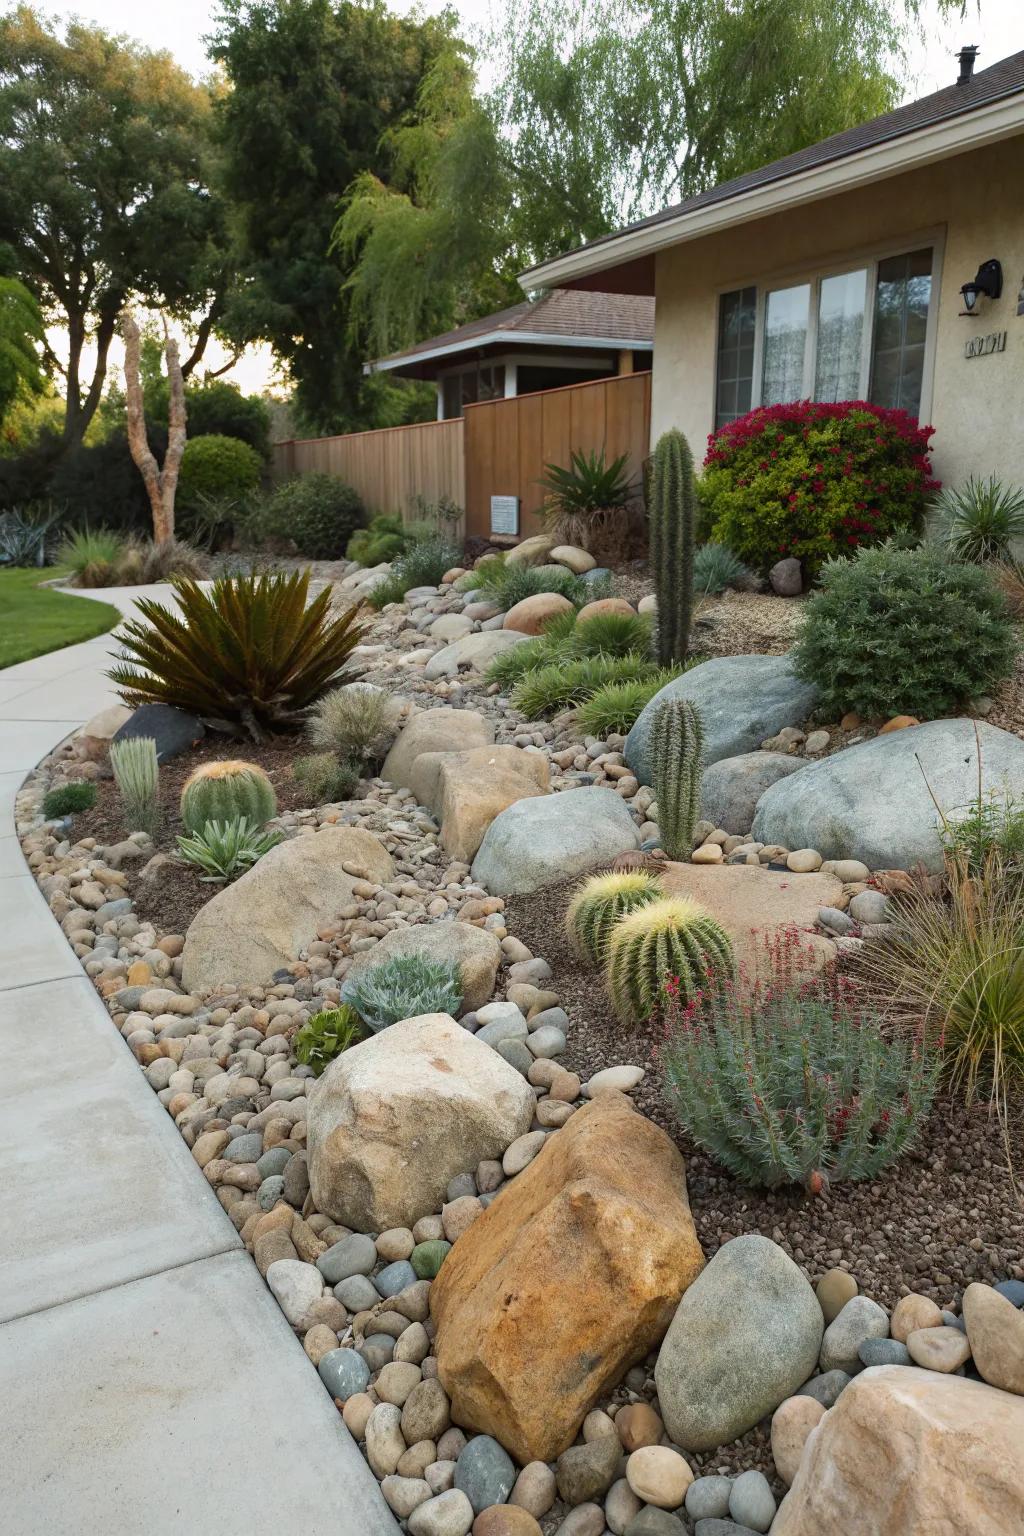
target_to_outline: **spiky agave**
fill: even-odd
[[[684,1003],[718,978],[735,975],[735,959],[732,944],[723,928],[699,903],[688,897],[668,897],[642,906],[625,916],[613,929],[608,942],[605,975],[606,985],[615,1011],[625,1023],[647,1020],[662,1005],[666,980],[672,976],[678,983],[678,995]]]
[[[364,633],[353,607],[334,617],[330,614],[331,590],[328,586],[309,602],[309,571],[220,578],[207,589],[190,579],[178,578],[171,583],[177,598],[177,611],[147,598],[137,601],[140,618],[128,620],[115,636],[125,654],[108,674],[127,704],[164,703],[191,712],[215,728],[261,740],[276,729],[297,726],[310,705],[330,689],[352,679],[344,666]]]
[[[637,869],[628,871],[615,871],[591,877],[582,883],[573,895],[566,913],[566,928],[576,949],[587,962],[596,967],[603,960],[610,933],[621,918],[638,907],[654,901],[663,893],[654,875],[644,870]]]

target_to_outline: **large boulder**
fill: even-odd
[[[980,744],[982,798],[1009,796],[1019,801],[1024,795],[1024,740],[982,721],[962,718],[938,720],[883,735],[807,766],[796,778],[782,780],[766,790],[759,803],[753,827],[754,838],[792,848],[814,847],[826,858],[859,859],[870,868],[923,868],[934,873],[942,868],[939,807],[953,819],[978,800]]]
[[[412,1224],[442,1207],[451,1178],[473,1171],[482,1160],[499,1159],[509,1144],[530,1128],[536,1099],[525,1079],[498,1054],[445,1014],[430,1014],[395,1024],[344,1052],[329,1065],[307,1101],[307,1140],[311,1189],[316,1209],[356,1231],[375,1233]]]
[[[136,708],[127,719],[115,731],[111,740],[115,743],[146,736],[154,740],[158,764],[162,764],[186,751],[190,750],[205,737],[206,731],[202,720],[188,712],[163,703],[145,703]]]
[[[643,784],[651,784],[650,742],[654,713],[659,704],[669,698],[688,699],[699,707],[703,720],[705,741],[704,762],[709,764],[750,752],[785,726],[800,726],[813,711],[819,693],[815,686],[797,679],[788,656],[735,655],[716,658],[700,664],[671,681],[647,704],[626,739],[625,760]]]
[[[453,780],[463,774],[476,776],[489,769],[497,775],[513,774],[533,785],[537,791],[546,791],[550,783],[550,771],[548,759],[544,753],[504,744],[470,748],[464,752],[424,753],[417,758],[410,775],[410,787],[420,803],[438,815],[443,795],[442,769],[446,769],[446,778]]]
[[[428,710],[413,716],[399,734],[382,767],[381,778],[398,787],[412,788],[410,776],[415,761],[422,753],[457,751],[480,745],[489,745],[494,741],[494,723],[476,711],[444,707]]]
[[[517,631],[526,636],[538,636],[550,620],[564,613],[572,612],[572,603],[557,591],[536,593],[521,600],[506,613],[503,623],[504,630]]]
[[[834,945],[814,927],[821,907],[835,907],[842,895],[842,882],[834,875],[820,872],[796,875],[758,865],[705,865],[672,862],[666,865],[662,881],[669,894],[694,898],[721,924],[731,939],[743,975],[753,980],[758,970],[759,958],[763,961],[766,942],[783,931],[795,934],[794,942],[803,950],[816,952],[822,960],[835,957]]]
[[[681,1296],[704,1264],[688,1204],[683,1159],[667,1135],[616,1093],[606,1093],[575,1113],[454,1246],[431,1289],[439,1374],[459,1425],[496,1437],[520,1462],[551,1461],[573,1442],[584,1416],[661,1337]]]
[[[661,1349],[655,1373],[662,1416],[672,1440],[682,1448],[695,1451],[711,1450],[735,1440],[791,1396],[815,1371],[824,1327],[822,1312],[810,1283],[779,1245],[754,1232],[734,1239],[721,1246],[696,1282],[683,1295]]]
[[[468,634],[448,645],[431,657],[424,668],[424,676],[430,680],[455,677],[460,670],[484,671],[496,657],[524,642],[529,636],[514,630],[499,629]]]
[[[550,771],[546,755],[512,747],[496,747],[451,755],[440,765],[438,795],[442,845],[450,857],[468,862],[473,859],[488,829],[498,815],[509,807],[525,799],[550,793]]]
[[[808,1439],[793,1484],[772,1525],[772,1536],[813,1536],[844,1532],[878,1536],[1004,1536],[1024,1530],[1024,1399],[973,1380],[905,1366],[883,1366],[864,1370],[845,1390]]]
[[[570,790],[544,797],[521,800],[500,813],[488,828],[472,866],[472,878],[497,896],[528,893],[551,883],[607,863],[623,851],[638,849],[641,839],[624,801],[615,791],[595,787]]]
[[[524,539],[508,551],[505,558],[507,564],[537,565],[547,560],[558,543],[556,539],[546,534],[537,534]]]
[[[394,865],[381,841],[360,828],[327,826],[314,834],[304,834],[277,845],[238,880],[219,891],[198,913],[187,930],[182,958],[182,980],[187,991],[202,992],[223,984],[268,985],[278,970],[291,966],[303,947],[353,899],[353,880],[367,880],[379,884],[394,878]]]
[[[805,760],[779,752],[759,750],[732,757],[724,758],[710,764],[704,771],[701,786],[700,815],[716,827],[734,835],[746,835],[751,829],[757,804],[765,790],[780,779],[788,777],[805,767]]]
[[[491,999],[501,958],[500,944],[492,932],[467,922],[441,919],[433,922],[405,925],[390,931],[373,947],[354,956],[346,977],[346,985],[393,956],[421,953],[433,960],[454,961],[459,965],[463,994],[463,1005],[466,1010],[478,1009]]]

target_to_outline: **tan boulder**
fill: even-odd
[[[111,704],[92,716],[85,724],[74,742],[74,753],[78,759],[98,761],[107,755],[112,737],[131,716],[133,711],[122,704]]]
[[[528,752],[512,745],[475,746],[463,751],[424,753],[417,758],[410,775],[410,787],[419,802],[437,815],[441,802],[442,768],[459,773],[491,768],[500,773],[516,772],[543,792],[549,787],[550,773],[547,756],[541,752]]]
[[[597,561],[594,555],[583,549],[572,545],[557,545],[549,550],[547,557],[551,562],[565,566],[575,574],[582,575],[597,567]]]
[[[495,1436],[520,1462],[552,1460],[571,1444],[586,1414],[662,1337],[680,1297],[702,1268],[703,1258],[689,1209],[683,1159],[667,1135],[619,1095],[607,1094],[578,1111],[458,1241],[431,1288],[431,1308],[438,1330],[435,1346],[440,1378],[452,1400],[452,1418],[463,1427]]]
[[[548,534],[537,534],[522,540],[507,552],[506,563],[513,564],[535,565],[546,561],[558,542]]]
[[[398,736],[382,767],[381,778],[399,787],[412,788],[411,775],[416,760],[423,753],[449,752],[492,743],[494,739],[494,724],[476,711],[444,707],[422,711],[410,719]]]
[[[534,1094],[521,1075],[493,1050],[444,1014],[430,1014],[398,1023],[349,1049],[329,1065],[307,1101],[307,1144],[311,1190],[316,1210],[355,1230],[375,1233],[398,1227],[411,1227],[420,1217],[440,1210],[451,1178],[473,1170],[482,1160],[499,1158],[507,1145],[528,1129],[533,1117]]]
[[[438,809],[441,822],[441,843],[447,853],[455,859],[471,862],[488,828],[500,812],[520,800],[550,793],[550,773],[547,759],[542,753],[532,753],[516,747],[497,747],[452,755],[440,765]]]
[[[801,948],[818,957],[818,963],[835,956],[834,946],[822,934],[812,932],[820,907],[838,905],[843,886],[835,876],[818,872],[795,877],[787,871],[773,871],[763,866],[717,864],[692,863],[668,863],[662,879],[669,894],[695,897],[719,922],[732,939],[738,961],[745,974],[752,975],[766,938],[781,930],[795,930]]]
[[[503,627],[508,630],[513,630],[529,635],[539,635],[546,623],[563,613],[572,612],[572,603],[558,592],[541,592],[523,599],[512,607],[505,615]]]
[[[627,616],[635,616],[636,611],[627,600],[617,597],[599,598],[586,604],[578,612],[578,622],[582,622],[601,615],[616,614]]]
[[[292,964],[303,947],[353,899],[353,881],[366,880],[379,884],[392,879],[395,866],[380,840],[361,828],[326,826],[316,833],[300,835],[276,846],[235,882],[221,889],[198,913],[188,928],[182,955],[182,979],[187,992],[202,992],[224,984],[266,985],[272,981],[275,972]]]
[[[817,1536],[846,1530],[872,1536],[1004,1536],[1024,1529],[1024,1400],[976,1381],[903,1366],[868,1368],[851,1382],[808,1439],[794,1482],[772,1525],[772,1536]]]
[[[1024,1395],[1024,1312],[1017,1309],[1011,1301],[989,1286],[973,1282],[965,1291],[962,1306],[963,1318],[975,1365],[985,1381],[1008,1392]]]
[[[469,923],[441,920],[407,925],[390,931],[374,947],[355,956],[346,975],[346,981],[353,981],[395,954],[426,953],[431,959],[457,962],[459,967],[464,1010],[480,1008],[491,998],[501,957],[501,946],[492,932]]]

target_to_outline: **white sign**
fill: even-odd
[[[490,499],[490,526],[492,534],[517,536],[519,531],[519,497],[504,495],[492,495]]]

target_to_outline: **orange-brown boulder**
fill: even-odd
[[[615,614],[627,616],[634,616],[636,611],[628,601],[622,598],[610,597],[593,600],[582,607],[578,614],[578,622],[585,622],[594,617],[610,614]]]
[[[453,1420],[465,1428],[494,1436],[522,1463],[553,1460],[572,1443],[586,1414],[664,1335],[680,1298],[705,1263],[688,1205],[683,1158],[663,1130],[633,1110],[626,1097],[610,1092],[577,1111],[454,1246],[431,1290],[439,1374],[450,1399]]]
[[[516,604],[505,614],[503,629],[517,631],[531,636],[540,634],[547,622],[563,613],[572,612],[572,605],[567,598],[556,592],[542,592],[526,597]]]

